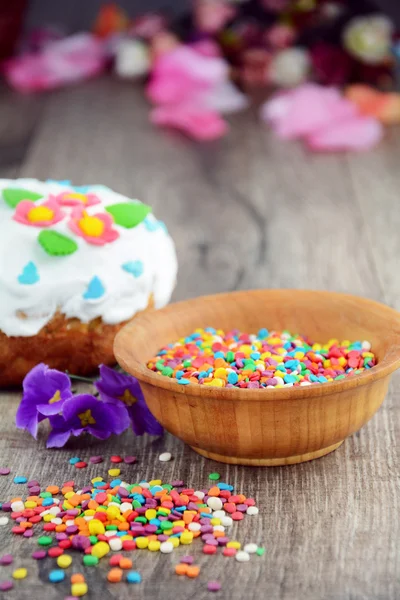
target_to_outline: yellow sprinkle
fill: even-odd
[[[44,522],[50,522],[54,517],[54,515],[49,513],[49,514],[42,515],[44,516],[42,517]]]
[[[64,569],[69,567],[70,566],[72,562],[72,558],[70,555],[64,554],[57,558],[57,564],[59,567]]]
[[[158,480],[152,480],[148,482],[150,487],[152,487],[158,485],[158,486],[162,484],[162,480],[160,479],[156,479]]]
[[[210,520],[210,524],[214,526],[221,525],[221,520],[218,518],[213,518]]]
[[[153,509],[148,509],[147,511],[146,509],[145,516],[148,521],[149,521],[156,518],[157,516],[157,511]]]
[[[226,547],[231,548],[233,548],[239,550],[241,547],[241,543],[237,541],[231,541],[226,544]]]
[[[176,548],[180,545],[180,541],[178,537],[172,537],[167,541],[170,541],[172,544],[174,548]]]
[[[109,553],[110,549],[109,545],[105,542],[104,541],[100,541],[92,547],[92,552],[91,550],[92,555],[93,555],[100,559],[104,556]]]
[[[114,506],[111,506],[107,508],[107,515],[113,517],[111,518],[115,518],[120,515],[120,510],[118,507]]]
[[[27,569],[25,568],[19,568],[13,571],[15,572],[12,573],[12,577],[17,580],[22,579],[24,579],[27,575]]]
[[[148,545],[148,549],[153,552],[159,551],[161,544],[161,542],[157,540],[151,540]]]
[[[108,474],[113,477],[115,477],[119,476],[121,472],[120,469],[114,468],[108,470]]]
[[[93,509],[89,509],[84,511],[84,516],[93,516],[95,515],[95,511]]]
[[[26,501],[24,505],[27,509],[35,508],[37,507],[37,503],[34,501]]]
[[[145,549],[146,548],[149,546],[149,541],[147,537],[137,537],[135,541],[136,543],[137,548],[141,549]]]
[[[105,528],[103,524],[100,520],[96,519],[91,519],[93,520],[90,520],[88,525],[91,535],[95,535],[104,534],[105,532]]]
[[[92,479],[91,482],[91,483],[95,484],[94,483],[103,481],[103,478],[101,477],[96,477]]]
[[[133,537],[132,536],[127,534],[127,535],[122,536],[120,537],[121,541],[125,541],[129,540],[129,541],[133,540]]]
[[[75,597],[81,597],[87,594],[88,590],[88,585],[84,582],[80,583],[78,583],[72,584],[71,589],[71,595]]]
[[[180,537],[180,543],[184,545],[191,544],[193,540],[193,533],[189,531],[183,531]]]
[[[73,491],[69,491],[71,492],[67,492],[64,496],[67,500],[75,495],[75,492]]]

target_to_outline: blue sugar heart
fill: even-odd
[[[100,279],[95,275],[89,283],[87,290],[84,292],[83,297],[86,300],[95,300],[101,298],[105,293],[105,289]]]
[[[23,285],[31,285],[37,283],[40,279],[36,265],[31,261],[24,266],[21,274],[17,278],[19,283]]]
[[[138,260],[134,261],[130,261],[122,265],[122,269],[131,274],[136,278],[137,278],[142,274],[144,270],[144,266],[142,261]]]

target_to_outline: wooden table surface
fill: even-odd
[[[400,274],[395,260],[400,251],[400,132],[394,129],[374,152],[357,155],[309,156],[299,144],[277,142],[260,123],[254,109],[231,118],[231,134],[219,142],[198,145],[176,134],[161,132],[148,124],[146,104],[140,89],[106,78],[53,94],[34,98],[15,95],[3,89],[0,94],[0,176],[69,179],[78,184],[99,182],[147,202],[167,224],[176,243],[180,267],[175,299],[234,289],[277,287],[328,289],[367,296],[400,309]],[[181,580],[173,573],[177,558],[185,553],[183,547],[170,556],[140,551],[134,554],[135,567],[143,574],[143,584],[135,587],[122,584],[104,585],[107,560],[97,569],[84,568],[90,589],[87,599],[161,598],[168,600],[195,597],[200,600],[211,597],[206,588],[207,580],[219,578],[224,588],[217,596],[224,599],[313,600],[394,600],[400,598],[399,443],[400,436],[399,413],[400,378],[395,376],[386,402],[369,424],[328,457],[300,465],[270,469],[228,466],[203,459],[169,434],[161,439],[136,438],[130,433],[99,444],[77,439],[64,451],[46,451],[43,434],[36,443],[29,435],[15,429],[14,419],[19,393],[1,395],[0,466],[10,466],[13,474],[39,480],[44,486],[73,478],[81,486],[95,475],[107,474],[108,462],[79,472],[67,462],[73,454],[85,459],[94,454],[137,454],[137,465],[123,467],[122,475],[127,481],[158,477],[166,481],[177,478],[198,489],[207,485],[209,472],[218,471],[224,479],[258,501],[260,516],[247,518],[233,529],[236,539],[265,545],[267,554],[240,565],[232,559],[203,556],[199,543],[190,548],[203,570],[198,580]],[[36,562],[29,557],[37,542],[10,535],[8,525],[0,530],[0,553],[13,552],[16,566],[27,566],[29,578],[15,583],[14,590],[4,595],[11,600],[55,600],[69,595],[68,581],[57,586],[46,581],[55,559]],[[0,501],[25,493],[25,486],[14,485],[11,477],[0,477]],[[171,451],[175,459],[167,464],[158,462],[159,452]],[[1,567],[0,581],[11,575],[12,567]],[[73,569],[83,571],[79,556],[74,556]]]

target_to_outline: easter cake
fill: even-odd
[[[121,195],[102,185],[74,187],[67,182],[41,181],[31,179],[3,180],[0,186],[0,387],[18,385],[33,366],[43,362],[55,368],[79,375],[91,374],[98,365],[114,363],[113,340],[118,330],[137,313],[151,307],[160,308],[169,302],[176,280],[177,263],[174,245],[164,225],[153,216],[149,206]]]

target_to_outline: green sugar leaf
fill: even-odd
[[[43,198],[43,195],[32,191],[18,188],[6,188],[2,190],[4,200],[11,208],[15,208],[21,201],[26,200],[35,201],[39,199]]]
[[[77,243],[72,239],[56,231],[48,230],[42,230],[38,236],[38,241],[46,253],[52,256],[64,256],[72,254],[78,249]]]
[[[151,211],[151,207],[142,203],[118,203],[104,207],[106,211],[111,214],[116,224],[129,229],[135,227],[141,223]]]

